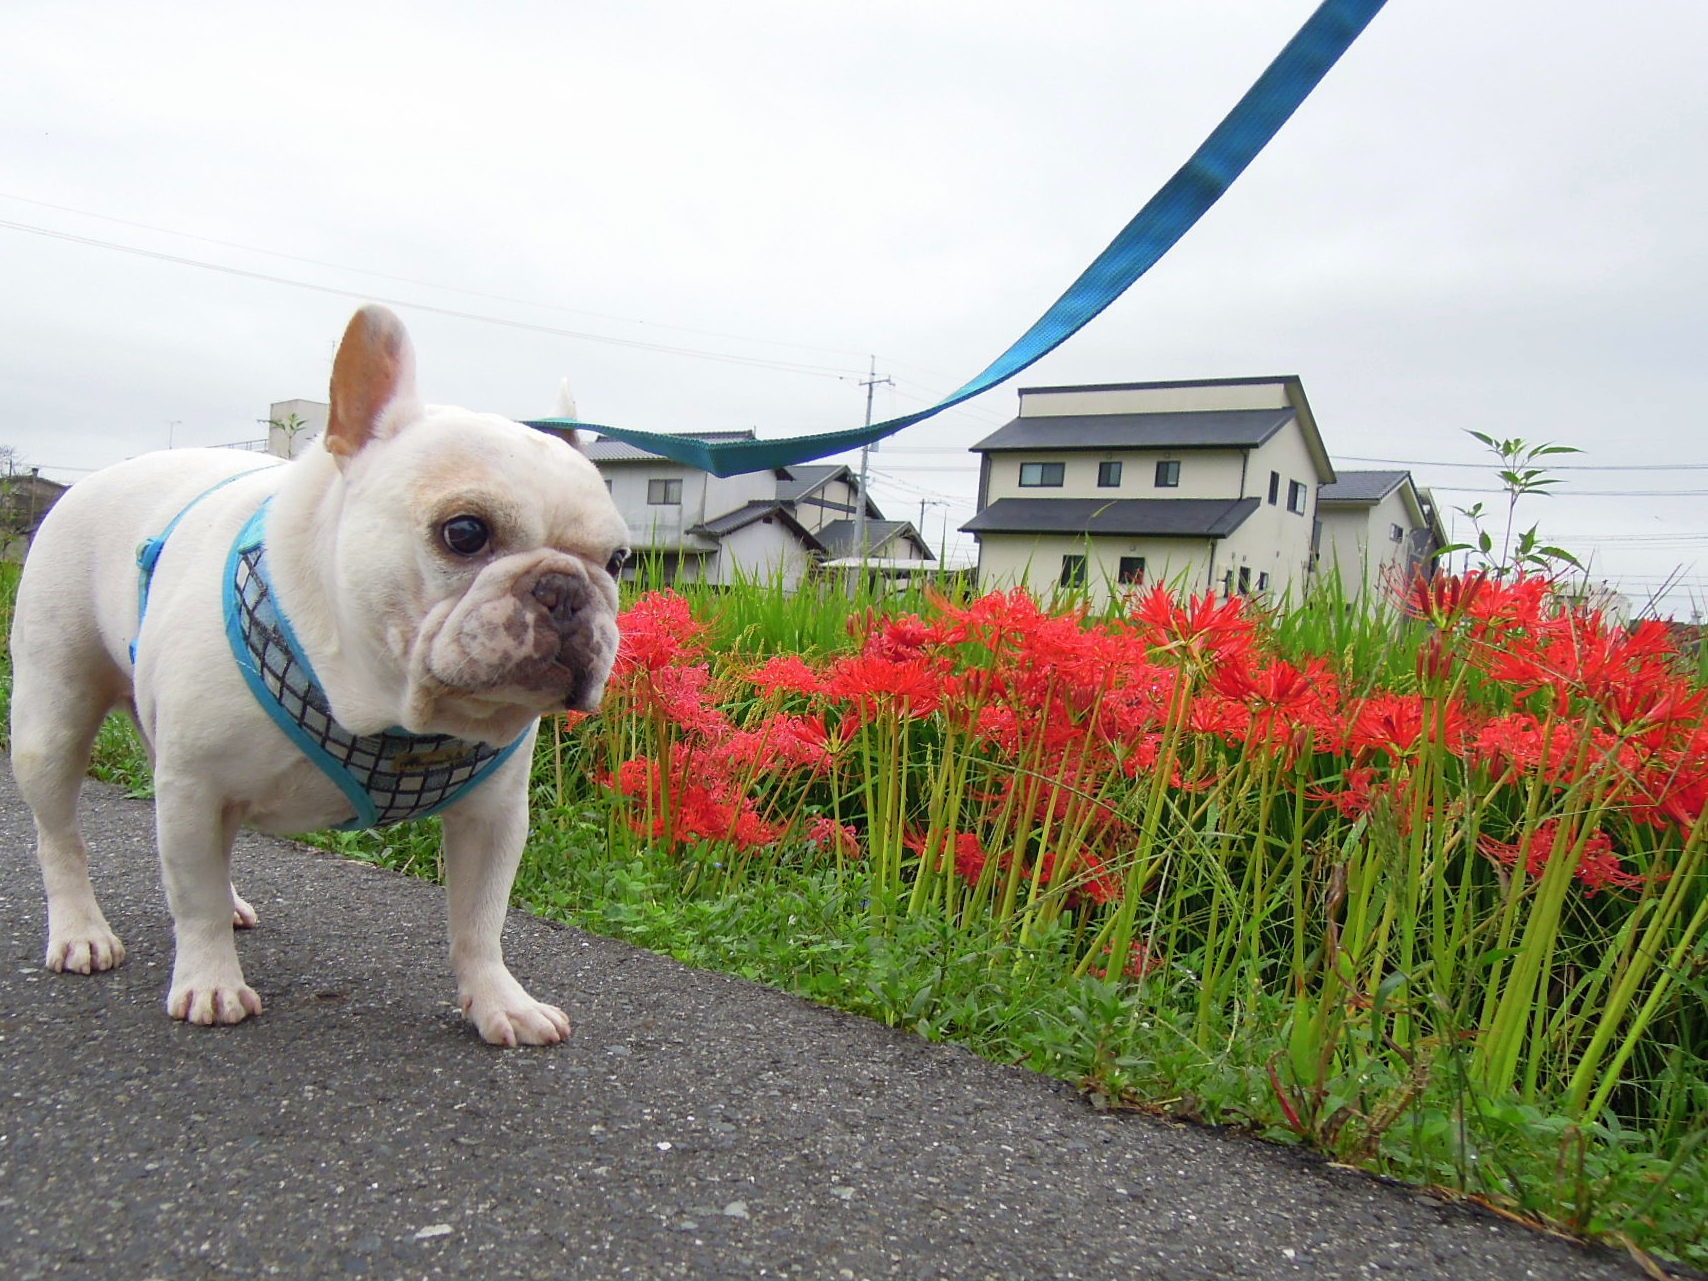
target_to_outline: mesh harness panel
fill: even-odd
[[[492,775],[528,737],[526,733],[502,749],[445,735],[417,735],[398,728],[359,737],[335,721],[326,695],[278,604],[268,579],[265,537],[265,502],[235,539],[228,558],[224,584],[226,630],[233,654],[256,700],[293,743],[340,788],[356,810],[356,817],[337,828],[356,831],[436,814]]]

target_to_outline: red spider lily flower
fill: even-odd
[[[935,843],[936,848],[932,849],[926,832],[911,831],[904,836],[904,844],[928,864],[935,863],[935,870],[944,870],[945,856],[952,854],[955,873],[969,883],[976,883],[982,874],[988,857],[979,837],[975,832],[950,833]]]
[[[1535,657],[1536,666],[1563,694],[1568,691],[1604,705],[1617,700],[1633,711],[1642,705],[1644,694],[1657,695],[1680,687],[1676,669],[1678,655],[1665,626],[1650,619],[1628,631],[1604,626],[1598,617],[1573,617],[1566,625],[1553,629]]]
[[[780,831],[762,820],[752,798],[740,794],[725,780],[707,772],[695,754],[687,751],[677,759],[676,778],[664,779],[656,762],[646,757],[633,758],[620,764],[613,779],[605,780],[623,795],[646,804],[651,822],[637,816],[630,818],[630,826],[672,846],[694,840],[725,841],[744,851],[776,843]]]
[[[1409,834],[1412,824],[1410,779],[1402,775],[1393,775],[1391,771],[1383,771],[1384,779],[1378,783],[1378,771],[1372,767],[1361,766],[1347,769],[1342,776],[1340,788],[1309,789],[1306,794],[1312,800],[1331,806],[1347,819],[1354,820],[1374,812],[1383,806],[1394,819],[1401,834]]]
[[[1451,680],[1459,667],[1461,660],[1446,636],[1439,632],[1427,637],[1419,649],[1415,659],[1415,670],[1420,683],[1427,685]]]
[[[1202,736],[1219,738],[1230,743],[1238,744],[1243,741],[1250,728],[1252,718],[1251,709],[1241,701],[1211,692],[1194,698],[1187,709],[1186,727],[1191,733]]]
[[[1477,730],[1469,742],[1468,755],[1496,775],[1516,778],[1531,774],[1553,784],[1568,785],[1577,781],[1581,769],[1609,771],[1616,775],[1628,773],[1637,763],[1632,749],[1612,733],[1567,716],[1552,716],[1542,719],[1520,712],[1491,719]]]
[[[729,796],[709,788],[689,785],[685,790],[677,813],[677,830],[673,839],[699,839],[728,842],[741,850],[751,850],[775,843],[779,834],[777,829],[760,818],[754,800],[745,796]]]
[[[1602,703],[1613,726],[1621,734],[1639,739],[1651,749],[1658,749],[1703,727],[1708,698],[1704,691],[1691,689],[1680,680],[1632,682],[1610,690]]]
[[[939,639],[946,644],[977,643],[992,652],[1000,651],[1011,640],[1022,639],[1047,621],[1060,616],[1044,611],[1025,589],[989,593],[962,608],[943,601],[937,604],[944,621],[938,625]]]
[[[773,694],[786,693],[815,696],[824,692],[823,675],[798,655],[781,655],[770,658],[754,669],[745,673],[745,679],[762,691]]]
[[[637,683],[634,693],[641,704],[658,710],[681,728],[707,738],[716,738],[730,732],[732,725],[726,713],[708,701],[707,692],[711,684],[709,667],[701,664],[693,666],[667,666],[647,670],[644,678]]]
[[[1133,778],[1155,774],[1165,736],[1158,731],[1144,735],[1126,746],[1127,750],[1118,756],[1118,769],[1124,777]],[[1200,792],[1214,785],[1214,777],[1189,779],[1185,776],[1182,763],[1177,754],[1172,763],[1168,786],[1181,791]]]
[[[851,825],[840,823],[826,816],[816,816],[808,823],[807,834],[808,840],[844,859],[859,859],[863,854],[858,831]]]
[[[862,654],[841,659],[832,664],[825,676],[824,691],[828,697],[854,704],[867,718],[883,707],[892,707],[911,717],[924,717],[935,711],[941,699],[942,673],[937,663],[922,659],[893,661]]]
[[[765,719],[759,728],[733,732],[719,744],[718,751],[724,767],[738,772],[777,774],[801,770],[820,775],[830,768],[837,752],[846,745],[846,738],[830,734],[820,714],[810,715],[779,714]]]
[[[1348,749],[1357,752],[1379,751],[1395,760],[1415,755],[1436,733],[1437,703],[1420,695],[1378,692],[1354,704],[1345,727],[1345,741]],[[1440,745],[1454,752],[1462,748],[1467,732],[1467,718],[1463,706],[1455,701],[1447,703]]]
[[[605,781],[625,796],[636,798],[646,798],[656,795],[658,786],[658,766],[651,758],[641,757],[628,759],[620,764],[613,778]]]
[[[1080,882],[1075,888],[1075,894],[1093,903],[1103,905],[1118,902],[1122,896],[1122,886],[1120,881],[1109,869],[1102,859],[1093,850],[1081,850],[1080,858],[1083,865]]]
[[[1123,969],[1124,978],[1134,980],[1142,980],[1161,968],[1162,962],[1143,941],[1135,939],[1130,941],[1127,962]],[[1107,980],[1108,974],[1106,967],[1087,967],[1087,972],[1094,977]],[[1106,963],[1110,953],[1110,947],[1106,945],[1101,951],[1101,957]]]
[[[954,842],[955,873],[967,882],[976,884],[982,875],[988,856],[977,834],[972,832],[963,832],[956,835]]]
[[[1407,585],[1400,603],[1404,612],[1413,617],[1429,620],[1441,628],[1450,630],[1465,613],[1485,588],[1494,586],[1494,580],[1480,570],[1461,575],[1437,574],[1431,577],[1416,575]]]
[[[1631,813],[1634,818],[1655,826],[1663,826],[1670,822],[1686,833],[1692,830],[1708,806],[1708,777],[1699,772],[1692,775],[1685,774],[1675,768],[1663,768],[1647,771],[1637,789],[1640,799],[1632,803]],[[1699,770],[1702,756],[1695,758]]]
[[[1177,604],[1169,590],[1160,584],[1137,600],[1129,616],[1145,644],[1156,650],[1180,653],[1201,661],[1221,661],[1244,652],[1255,640],[1255,622],[1245,614],[1245,601],[1236,595],[1219,601],[1212,595],[1192,596],[1184,607]]]
[[[1215,669],[1208,678],[1211,688],[1231,699],[1240,701],[1250,709],[1249,727],[1239,735],[1247,741],[1258,741],[1284,749],[1290,758],[1309,745],[1315,737],[1329,738],[1340,726],[1338,711],[1338,683],[1324,661],[1310,658],[1302,669],[1279,658],[1255,669],[1243,661],[1230,661]]]
[[[870,631],[862,648],[867,655],[894,661],[904,661],[922,657],[927,648],[938,642],[937,629],[925,622],[917,615],[886,619]]]
[[[619,617],[620,642],[615,672],[620,675],[634,668],[656,669],[684,659],[690,659],[702,652],[705,626],[694,619],[687,600],[672,591],[646,593]]]
[[[1533,831],[1516,843],[1503,842],[1489,836],[1480,837],[1479,847],[1486,855],[1506,866],[1521,870],[1533,878],[1541,877],[1560,841],[1560,821],[1548,820],[1537,825]],[[1598,829],[1584,838],[1582,852],[1573,874],[1584,887],[1585,897],[1590,897],[1606,887],[1625,888],[1641,885],[1645,878],[1625,870],[1613,848],[1611,838],[1603,831]],[[1568,841],[1577,834],[1567,831]]]
[[[1462,612],[1474,625],[1474,630],[1481,635],[1500,632],[1535,631],[1543,626],[1555,602],[1554,583],[1547,578],[1534,575],[1523,575],[1508,581],[1498,581],[1485,577],[1479,587],[1466,601]]]

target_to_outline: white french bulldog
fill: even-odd
[[[327,431],[289,464],[221,449],[142,455],[79,481],[44,520],[20,579],[13,632],[12,762],[22,793],[34,812],[48,904],[47,967],[89,974],[119,965],[125,952],[94,897],[75,806],[93,740],[106,713],[123,705],[134,715],[153,760],[159,849],[177,945],[167,1011],[194,1024],[236,1024],[263,1007],[241,971],[233,931],[257,920],[230,883],[230,850],[239,825],[276,833],[380,823],[442,809],[452,957],[460,1006],[488,1043],[553,1044],[569,1033],[566,1014],[531,997],[504,965],[499,934],[528,826],[527,783],[538,717],[553,710],[596,708],[617,650],[617,575],[627,530],[592,462],[569,443],[496,416],[419,402],[410,340],[394,314],[370,305],[353,317],[334,360]]]

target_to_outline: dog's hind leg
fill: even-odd
[[[123,698],[122,679],[103,658],[92,668],[69,661],[63,650],[47,650],[34,643],[17,644],[15,635],[11,762],[21,793],[33,812],[37,833],[37,851],[47,897],[48,933],[45,963],[49,969],[87,974],[111,969],[122,962],[126,951],[101,911],[90,880],[87,849],[77,819],[78,798],[94,740],[108,711]]]

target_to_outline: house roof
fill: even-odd
[[[787,501],[796,501],[833,480],[841,473],[852,474],[845,465],[794,465],[782,470],[776,490],[778,498]]]
[[[1065,450],[1251,448],[1267,441],[1297,416],[1295,409],[1269,409],[1155,412],[1018,417],[971,448],[977,452],[1032,450],[1057,451]]]
[[[868,551],[883,548],[897,538],[910,540],[921,550],[923,560],[935,559],[929,548],[919,536],[911,522],[867,519],[866,534]],[[857,540],[857,522],[851,518],[827,523],[817,535],[831,557],[857,557],[860,552]]]
[[[630,443],[611,437],[598,437],[584,445],[588,456],[596,463],[630,462],[637,461],[656,462],[665,461],[662,456]],[[753,429],[738,430],[676,433],[683,436],[714,443],[751,440],[756,439]]]
[[[1402,484],[1410,479],[1410,472],[1402,470],[1369,470],[1365,471],[1337,471],[1337,481],[1319,486],[1318,500],[1325,503],[1374,504],[1386,497]]]
[[[962,531],[985,534],[1070,534],[1223,538],[1235,531],[1261,504],[1256,497],[1239,499],[1131,499],[999,498],[961,527]]]
[[[1133,381],[1112,383],[1022,387],[1017,389],[1020,396],[1068,392],[1145,390],[1191,388],[1252,386],[1295,386],[1300,384],[1299,376],[1294,374],[1256,375],[1211,378]]]
[[[787,504],[779,500],[752,500],[734,510],[696,525],[686,532],[722,538],[763,520],[779,521],[798,537],[811,551],[826,551],[820,536],[815,536],[797,521],[790,512]]]

